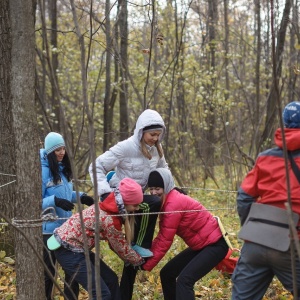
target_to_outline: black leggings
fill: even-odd
[[[213,269],[217,264],[224,259],[228,251],[228,247],[223,237],[217,242],[207,246],[200,250],[195,251],[190,248],[187,248],[172,259],[161,269],[160,274],[162,287],[165,300],[195,300],[194,289],[194,284]]]
[[[161,207],[161,202],[158,196],[152,195],[144,195],[142,204],[140,206],[140,210],[136,213],[145,213],[145,215],[135,216],[134,241],[136,244],[144,248],[150,249],[151,247],[158,214],[146,214],[148,213],[159,212]],[[133,288],[137,272],[130,264],[126,268],[124,264],[120,285],[122,300],[132,300]]]

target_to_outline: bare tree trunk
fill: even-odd
[[[267,148],[271,147],[272,143],[272,139],[274,132],[277,127],[276,119],[277,113],[277,105],[276,100],[275,87],[273,83],[267,100],[267,105],[265,127],[258,146],[258,152],[262,150],[261,148],[262,144]],[[291,8],[292,0],[286,0],[279,31],[277,35],[276,57],[275,57],[277,64],[277,68],[276,72],[277,80],[281,77],[282,65],[282,58],[285,42],[286,32],[289,21],[289,16]]]
[[[0,142],[0,167],[1,165],[0,174],[0,211],[10,218],[12,218],[15,214],[15,208],[13,204],[13,200],[15,196],[16,165],[13,124],[12,107],[10,85],[11,59],[11,40],[9,0],[4,0],[0,2],[0,17],[2,20],[0,23]]]
[[[256,37],[257,41],[256,54],[255,77],[255,84],[256,88],[255,97],[254,108],[253,123],[256,128],[258,128],[260,116],[260,92],[261,88],[260,83],[261,79],[260,76],[261,54],[261,15],[260,17],[261,11],[261,5],[260,0],[255,0],[255,8],[256,30]],[[252,140],[250,151],[250,153],[254,151],[257,151],[257,146],[259,138],[258,135],[258,130],[256,129],[254,134]]]
[[[128,70],[128,17],[127,0],[119,0],[120,14],[119,13],[120,43],[120,49],[121,69],[120,67],[122,82],[121,81],[120,102],[120,139],[123,140],[127,138],[129,133],[128,132],[129,125],[128,124],[128,84],[127,82],[128,78],[127,74]]]
[[[106,0],[105,9],[105,17],[106,15],[105,24],[106,47],[106,64],[105,71],[106,73],[104,105],[104,112],[103,117],[104,115],[103,138],[103,153],[107,150],[111,143],[112,121],[112,114],[109,112],[113,109],[110,104],[111,96],[111,55],[112,47],[111,28],[110,15],[109,13],[111,8],[110,5],[110,0]]]
[[[295,74],[294,70],[299,68],[297,62],[298,60],[299,62],[299,53],[300,52],[295,49],[296,40],[299,45],[300,41],[299,22],[299,20],[298,13],[299,15],[298,4],[298,0],[295,0],[295,2],[293,5],[291,26],[290,41],[290,57],[289,74],[288,93],[288,97],[289,101],[291,101],[295,99],[299,99],[300,95],[299,92],[299,88],[297,91],[296,84],[298,76]]]
[[[84,36],[81,32],[78,20],[77,13],[74,0],[70,1],[72,11],[73,19],[78,40],[80,49],[81,78],[82,86],[82,97],[84,105],[85,111],[87,115],[89,126],[89,139],[91,158],[93,166],[93,170],[95,170],[95,159],[96,161],[95,151],[93,143],[95,136],[92,117],[88,103],[88,83],[87,78],[88,58],[86,61],[85,47],[84,40]],[[96,255],[95,264],[95,271],[96,293],[97,300],[102,300],[101,293],[100,266],[100,245],[99,236],[97,233],[95,236],[95,251]],[[92,269],[87,244],[87,237],[85,231],[83,230],[84,250],[87,268],[88,292],[91,296],[92,286]],[[75,181],[75,188],[78,192],[77,185],[77,181],[73,154],[70,150],[68,139],[67,141],[67,148],[69,148],[68,153],[70,157],[71,165]],[[98,201],[99,200],[95,200],[95,217],[97,221],[95,228],[95,232],[99,232],[99,212]],[[84,227],[82,212],[82,206],[79,202],[79,206],[80,220],[82,230]],[[94,189],[94,198],[96,199],[97,191],[97,186]],[[96,180],[95,173],[94,171],[93,177],[94,183]],[[67,132],[65,129],[65,136],[67,136]],[[92,32],[92,25],[90,29]],[[90,48],[88,48],[89,53]],[[66,124],[66,121],[63,122]]]
[[[203,131],[203,136],[206,143],[203,153],[203,157],[205,162],[204,175],[205,179],[209,177],[213,178],[214,174],[214,157],[215,151],[214,147],[215,139],[215,110],[213,102],[214,96],[214,92],[215,80],[212,80],[212,85],[208,88],[209,94],[205,104],[204,105],[204,111],[208,111],[207,112],[205,120],[207,129]],[[217,15],[218,10],[217,8],[218,2],[215,0],[209,0],[208,3],[208,23],[208,29],[210,48],[210,61],[209,66],[210,72],[214,72],[216,63],[215,52],[216,51],[215,47],[216,29],[218,14]]]
[[[12,207],[15,207],[15,216],[14,223],[19,226],[26,236],[26,239],[17,229],[15,232],[15,239],[17,242],[15,247],[16,259],[16,275],[17,299],[24,300],[41,299],[45,298],[44,293],[44,285],[43,266],[36,256],[36,251],[42,258],[42,231],[41,222],[35,223],[35,220],[40,219],[41,205],[41,182],[39,158],[39,146],[35,108],[35,30],[34,26],[35,22],[35,2],[31,0],[25,0],[21,2],[17,0],[9,0],[9,7],[11,26],[12,47],[11,48],[11,74],[10,89],[12,105],[14,147],[14,151],[16,166],[16,183],[14,187],[16,191]],[[34,282],[34,289],[32,285]]]
[[[57,95],[57,90],[58,82],[57,78],[58,62],[58,52],[54,50],[55,51],[51,51],[51,67],[53,71],[53,79],[51,75],[50,77],[52,80],[51,85],[51,99],[53,110],[56,116],[55,120],[58,120],[58,123],[54,122],[53,125],[53,130],[58,132],[62,132],[62,122],[60,114],[59,99]],[[51,28],[50,35],[51,49],[57,49],[58,44],[57,43],[57,0],[48,0],[49,6],[49,13],[51,21]],[[47,36],[46,32],[44,36]]]
[[[224,6],[224,23],[225,37],[224,41],[225,55],[224,61],[225,79],[225,86],[226,92],[224,96],[225,100],[228,100],[229,96],[230,85],[229,80],[230,80],[229,75],[228,69],[229,63],[229,35],[228,14],[228,0],[223,0]],[[224,168],[225,174],[227,178],[230,178],[231,174],[230,169],[230,163],[231,161],[227,158],[229,158],[231,154],[230,148],[230,144],[228,143],[224,143],[224,150],[221,152],[225,154],[222,160],[224,164]],[[225,123],[228,118],[228,113],[226,113],[225,118],[224,122],[223,120],[224,131],[226,135],[226,139],[228,140],[227,133],[227,129]]]

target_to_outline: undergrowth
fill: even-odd
[[[242,245],[242,241],[238,239],[237,235],[240,229],[239,220],[235,207],[235,201],[236,193],[232,191],[209,189],[202,189],[197,188],[188,190],[189,195],[199,201],[214,215],[220,217],[224,227],[228,233],[232,246],[241,250]],[[173,244],[165,256],[155,268],[151,272],[139,271],[135,282],[133,300],[162,300],[163,298],[159,272],[163,265],[186,247],[185,243],[179,238],[175,237]],[[214,269],[208,274],[196,283],[194,287],[196,299],[214,300],[217,299],[230,299],[232,283],[229,275],[220,272]],[[0,299],[6,300],[15,299],[15,274],[13,266],[3,261],[4,255],[2,251],[2,262],[0,258]],[[122,273],[123,263],[120,259],[108,246],[106,242],[101,242],[101,257],[120,277]],[[271,284],[263,300],[288,300],[293,297],[284,289],[279,281],[275,278]],[[79,300],[85,300],[89,298],[86,292],[81,288]],[[64,298],[56,293],[54,300],[61,300]],[[62,281],[59,282],[62,287]]]

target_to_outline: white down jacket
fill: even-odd
[[[163,120],[159,113],[150,109],[146,109],[139,117],[136,123],[136,126],[133,135],[127,139],[116,144],[96,159],[96,170],[98,194],[99,195],[110,192],[113,187],[117,187],[123,178],[128,177],[133,179],[142,186],[143,190],[146,188],[149,173],[156,168],[168,168],[164,155],[161,159],[160,159],[156,146],[149,147],[148,151],[152,154],[152,159],[150,160],[143,155],[141,151],[140,141],[143,134],[143,128],[153,125],[160,125],[164,128],[160,137],[160,143],[164,136],[166,128]],[[106,175],[110,170],[115,170],[115,173],[108,183],[106,179]],[[93,176],[92,163],[89,167],[90,176],[93,182]]]

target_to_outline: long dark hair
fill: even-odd
[[[51,172],[53,177],[53,181],[55,185],[61,180],[61,176],[59,174],[59,165],[54,151],[47,155],[49,166],[49,168]],[[71,181],[72,177],[72,173],[70,161],[68,155],[66,151],[65,154],[61,163],[62,163],[63,167],[62,173],[65,175],[68,181]]]
[[[175,187],[172,189],[176,190],[182,194],[187,195],[187,191],[186,193],[183,189],[176,187]]]

